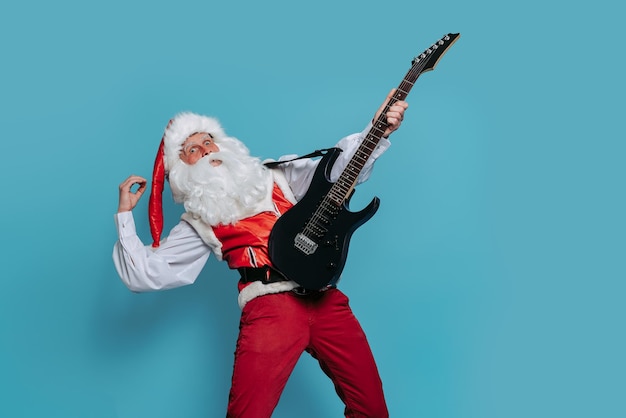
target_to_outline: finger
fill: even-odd
[[[408,103],[404,102],[397,102],[393,104],[395,105],[390,106],[390,110],[396,112],[403,114],[408,107]]]
[[[386,133],[387,135],[392,132],[396,130],[399,126],[399,121],[398,121],[394,119],[389,119],[387,128]]]
[[[144,185],[144,188],[147,181],[147,180],[141,176],[131,175],[125,181],[120,184],[120,189],[129,189],[135,184]]]
[[[391,90],[390,91],[383,102],[379,108],[379,112],[383,112],[382,111],[392,98],[396,90],[395,88]]]
[[[131,181],[134,183],[146,183],[147,181],[146,179],[140,176],[136,175],[131,175],[127,180]]]
[[[394,88],[389,91],[381,105],[381,107],[386,105],[393,96],[393,95],[397,89]]]
[[[386,97],[386,99],[384,103],[385,104],[392,98],[395,93],[397,89],[396,88],[392,88]]]
[[[130,176],[124,180],[120,185],[120,189],[128,187],[134,183],[135,182],[134,178],[137,176]]]
[[[399,112],[388,112],[386,116],[387,118],[387,123],[390,125],[399,125],[399,124],[403,119],[403,115]]]
[[[138,185],[138,187],[134,193],[135,195],[140,196],[141,196],[146,189],[146,182],[135,182],[131,187],[130,192],[133,193],[132,190],[132,186],[137,185]]]

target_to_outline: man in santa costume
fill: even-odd
[[[173,288],[194,283],[211,252],[240,272],[238,304],[242,309],[227,416],[235,418],[270,417],[290,375],[302,352],[306,351],[319,361],[321,368],[332,379],[339,397],[345,403],[345,417],[388,417],[381,381],[366,337],[348,304],[348,298],[334,285],[318,291],[303,290],[296,282],[287,280],[274,270],[268,255],[268,238],[275,221],[305,195],[319,160],[299,159],[268,168],[257,158],[251,157],[243,143],[227,135],[216,119],[191,113],[180,113],[172,119],[165,130],[155,165],[150,202],[150,222],[154,243],[146,247],[136,234],[132,210],[148,186],[145,178],[133,175],[120,184],[118,212],[115,217],[119,238],[114,247],[113,259],[121,279],[131,291],[141,292]],[[375,160],[389,147],[388,135],[400,126],[407,103],[399,100],[387,109],[386,115],[388,128],[360,174],[359,183],[368,179]],[[161,240],[162,219],[161,200],[164,178],[168,179],[174,200],[184,205],[185,211],[180,222]],[[335,181],[371,128],[370,123],[363,132],[345,137],[335,146],[343,150],[332,168],[331,180]],[[392,91],[375,116],[375,121],[392,95]],[[140,185],[136,191],[131,188],[136,184]]]

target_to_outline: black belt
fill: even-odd
[[[247,283],[256,281],[260,281],[265,284],[283,281],[287,281],[288,279],[275,269],[267,265],[259,268],[246,267],[238,268],[241,278],[242,283]]]
[[[259,268],[247,267],[238,268],[241,278],[241,283],[248,283],[256,281],[260,281],[264,284],[266,284],[290,280],[277,270],[267,265]],[[294,294],[301,296],[306,296],[320,294],[324,291],[336,286],[328,286],[330,287],[319,290],[306,289],[302,287],[297,287],[291,290]]]

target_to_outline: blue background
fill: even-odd
[[[393,146],[378,163],[372,178],[357,191],[351,206],[360,209],[376,194],[383,202],[378,214],[355,234],[341,285],[368,334],[383,379],[391,416],[439,418],[626,417],[625,304],[624,96],[623,15],[616,1],[577,2],[535,0],[513,3],[486,0],[438,2],[311,1],[123,1],[91,2],[63,0],[8,2],[0,6],[2,161],[0,332],[0,416],[60,418],[213,417],[224,416],[238,322],[235,275],[212,258],[195,285],[160,293],[132,295],[117,277],[111,259],[118,184],[131,173],[148,177],[164,126],[175,112],[189,110],[219,117],[228,133],[243,140],[255,155],[267,158],[329,146],[342,135],[361,130],[390,89],[397,86],[415,56],[449,31],[463,34],[434,70],[421,77],[409,97],[410,107],[402,128],[392,136]],[[342,409],[330,382],[306,354],[292,375],[274,417],[340,417]],[[135,211],[140,236],[149,243],[145,198]],[[177,222],[181,207],[165,201],[166,230]]]

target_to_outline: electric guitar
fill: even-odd
[[[303,198],[277,220],[271,232],[269,240],[269,255],[274,267],[288,279],[296,282],[305,289],[318,290],[336,284],[345,265],[350,239],[354,231],[373,216],[379,207],[380,200],[376,197],[365,208],[358,212],[350,212],[349,201],[353,193],[359,175],[387,128],[386,113],[395,102],[405,99],[419,76],[423,73],[434,69],[439,60],[460,35],[449,33],[412,60],[412,66],[379,116],[336,182],[332,183],[329,179],[332,167],[341,150],[337,148],[330,149],[319,162],[308,190]]]

